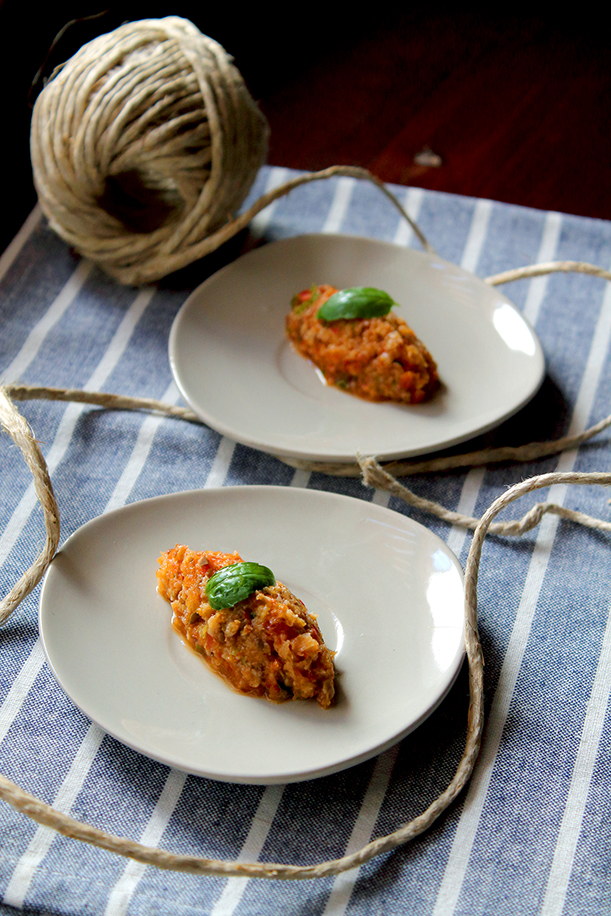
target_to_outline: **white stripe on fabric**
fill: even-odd
[[[404,203],[404,208],[412,219],[417,222],[424,197],[424,190],[421,188],[410,188],[407,192]],[[395,244],[408,247],[413,239],[414,233],[410,224],[403,218],[401,218],[393,240]]]
[[[177,804],[186,780],[186,774],[173,769],[169,775],[148,823],[139,841],[145,846],[157,846]],[[103,916],[123,916],[127,911],[133,893],[147,866],[143,863],[130,860],[126,866],[122,875],[111,893]]]
[[[278,199],[271,202],[268,206],[254,217],[249,224],[249,233],[252,237],[257,238],[262,236],[270,222],[274,212],[278,204]],[[288,169],[279,167],[274,167],[270,170],[264,191],[265,194],[273,190],[285,182],[288,178]]]
[[[85,391],[95,391],[104,383],[118,363],[126,348],[136,326],[155,294],[155,288],[147,288],[140,291],[124,316],[107,349],[96,369],[84,387]]]
[[[141,842],[153,846],[157,845],[173,813],[183,788],[185,779],[183,774],[175,770],[171,770],[156,806],[142,835]],[[126,479],[122,490],[124,503],[146,462],[156,430],[165,417],[151,417],[146,420],[131,456],[129,464],[121,477]],[[121,877],[110,894],[104,916],[123,916],[127,910],[132,897],[146,869],[144,864],[131,861],[127,865]],[[236,443],[222,436],[216,455],[203,488],[221,487],[226,477],[234,451]],[[163,398],[170,403],[174,403],[180,393],[172,382]],[[107,510],[111,507],[115,509],[115,495],[114,492]],[[127,482],[131,480],[131,487],[127,488]],[[148,424],[145,434],[144,427]]]
[[[372,503],[382,507],[388,507],[391,495],[388,491],[384,490],[375,490],[374,494],[372,498]]]
[[[204,488],[211,488],[222,487],[230,465],[236,445],[235,441],[223,436],[220,441],[214,460],[207,478],[204,484]]]
[[[463,255],[461,265],[464,269],[475,270],[482,247],[484,238],[481,233],[486,232],[490,213],[490,207],[482,208],[482,212],[474,215],[470,233]],[[485,476],[485,469],[474,469],[468,472],[463,488],[457,511],[466,515],[474,515],[477,497]],[[561,220],[558,213],[549,213],[546,219],[537,261],[548,261],[553,258],[559,236]],[[534,325],[547,285],[538,283],[533,294],[533,285],[540,279],[547,281],[547,277],[531,280],[525,311],[529,311],[529,319]],[[447,543],[451,550],[459,557],[467,535],[467,531],[454,525],[448,536]],[[488,204],[488,201],[480,201],[479,203]]]
[[[282,795],[284,787],[279,785],[272,785],[265,788],[242,849],[236,861],[240,862],[257,860],[261,852],[277,811]],[[228,879],[221,895],[211,910],[210,916],[231,916],[241,901],[249,879],[234,877]]]
[[[41,220],[42,212],[37,203],[34,208],[28,216],[23,225],[4,251],[0,257],[0,281],[2,280],[12,265],[25,244]]]
[[[351,200],[356,180],[342,175],[337,181],[336,189],[333,198],[332,204],[321,230],[322,233],[337,233],[341,227]]]
[[[492,207],[492,202],[488,200],[478,200],[475,207],[468,236],[461,261],[461,266],[464,270],[474,273],[476,269],[487,232],[488,225]]]
[[[540,916],[560,916],[563,910],[591,780],[597,756],[611,690],[611,608],[592,690],[588,704],[579,748],[576,758],[566,805],[561,824]]]
[[[45,314],[34,326],[29,333],[20,350],[1,376],[4,381],[18,381],[36,356],[46,336],[54,325],[59,321],[65,312],[75,299],[92,271],[94,265],[90,262],[82,261],[65,284]]]
[[[106,513],[124,505],[146,463],[156,433],[160,425],[166,417],[159,415],[149,415],[143,422],[135,445],[129,460],[125,467],[105,508]],[[163,403],[175,404],[179,397],[179,390],[173,381],[168,387],[162,398]]]
[[[605,290],[601,310],[594,333],[579,393],[577,398],[570,429],[575,429],[575,432],[581,431],[586,426],[591,413],[600,377],[607,355],[611,338],[611,285],[607,284]]]
[[[475,272],[485,240],[492,207],[491,201],[479,200],[475,207],[468,237],[466,242],[461,261],[461,266],[465,271]],[[485,469],[476,468],[469,471],[464,482],[457,508],[458,512],[467,515],[473,515],[477,499],[485,474]],[[453,525],[447,537],[447,543],[451,550],[459,557],[467,535],[466,529]]]
[[[560,916],[566,895],[576,848],[605,717],[611,688],[611,617],[607,624],[601,652],[585,716],[581,739],[575,762],[568,795],[556,845],[540,916]],[[591,381],[582,385],[575,412],[579,419],[579,425],[582,429],[587,423],[596,391],[595,381],[599,377],[611,339],[611,287],[607,286],[585,374]]]
[[[399,745],[395,745],[378,756],[360,811],[355,823],[345,851],[348,855],[358,851],[369,841],[379,814],[399,751]],[[339,874],[334,880],[331,892],[322,916],[343,916],[349,903],[360,869]]]
[[[294,487],[307,488],[311,475],[311,473],[307,471],[300,469],[296,469],[291,482],[290,486]]]
[[[485,477],[485,468],[474,468],[468,472],[463,485],[456,511],[464,515],[473,516],[475,511],[476,502]],[[446,540],[448,546],[459,558],[468,533],[467,529],[452,524]]]
[[[557,517],[545,516],[541,523],[512,634],[488,719],[481,752],[467,794],[433,912],[433,916],[449,916],[454,912],[466,871],[506,720],[529,634],[532,619],[544,578],[558,521]]]
[[[464,807],[454,839],[442,881],[439,890],[433,916],[444,916],[454,910],[462,884],[484,799],[482,795],[480,809],[473,814],[472,793],[475,793],[476,780],[480,778],[480,772],[483,768],[483,758],[480,754],[480,760],[464,803]],[[537,260],[549,260],[555,256],[556,246],[560,231],[560,223],[555,213],[550,213],[546,218]],[[538,316],[539,310],[546,288],[546,284],[538,284],[534,292],[530,292],[536,280],[545,278],[536,278],[530,281],[526,312],[531,322]]]
[[[119,325],[107,350],[90,379],[87,386],[90,391],[94,382],[101,385],[120,359],[139,319],[154,293],[149,290],[139,294]],[[23,901],[35,870],[46,854],[55,834],[52,830],[48,838],[44,832],[47,828],[39,828],[25,853],[19,860],[7,889],[7,895],[10,889],[11,899],[5,898],[11,905],[20,906]],[[54,803],[58,807],[69,809],[85,778],[98,747],[103,733],[97,727],[92,725],[78,750],[68,774],[57,794]],[[12,700],[3,719],[4,735],[10,726],[8,711],[17,714],[42,664],[40,643],[37,641],[28,660],[22,668],[11,689]],[[8,553],[23,529],[36,502],[34,487],[30,485],[10,521],[0,542],[0,563],[4,562]],[[51,474],[63,457],[69,445],[76,423],[85,405],[70,404],[66,409],[47,459]]]
[[[119,361],[140,318],[153,295],[153,291],[144,291],[137,296],[133,304],[126,313],[113,337],[105,354],[85,386],[85,390],[91,391],[103,384]],[[0,540],[0,566],[4,563],[14,544],[20,535],[37,503],[35,485],[31,483],[16,508]],[[53,443],[46,458],[49,471],[52,474],[63,458],[68,448],[77,422],[84,408],[83,404],[69,404],[61,420]]]
[[[557,517],[545,516],[541,523],[518,611],[489,716],[482,752],[467,795],[437,899],[434,916],[447,916],[454,911],[462,886],[501,739],[530,632],[532,621],[548,564],[559,521]],[[575,435],[584,429],[590,414],[611,337],[611,293],[608,289],[605,295],[568,434]],[[558,462],[558,471],[570,471],[574,467],[577,451],[562,453]],[[556,486],[550,489],[549,500],[562,505],[566,494],[567,486]]]
[[[8,731],[17,715],[44,662],[45,658],[41,643],[38,638],[33,646],[29,656],[10,688],[0,709],[0,743],[4,740]]]
[[[48,827],[39,826],[13,872],[3,898],[5,903],[18,908],[22,906],[36,869],[47,853],[53,841],[57,835],[55,831]],[[54,807],[62,812],[67,813],[72,807],[86,775],[104,737],[104,732],[96,725],[92,723],[54,800]]]
[[[256,860],[263,846],[272,823],[283,792],[283,786],[269,786],[266,790],[261,800],[243,847],[236,861],[247,861]],[[250,878],[229,878],[220,897],[211,912],[211,916],[230,916],[238,906]],[[296,469],[291,482],[291,486],[307,488],[311,473],[304,470]]]
[[[562,219],[561,214],[554,212],[549,212],[546,217],[544,228],[536,263],[544,263],[553,260],[557,247],[561,229]],[[531,279],[523,312],[524,316],[532,325],[536,324],[542,302],[546,292],[550,274]]]
[[[465,269],[475,270],[484,243],[491,210],[491,201],[479,201],[475,208],[469,234],[463,254],[462,265]],[[345,912],[360,869],[341,875],[336,878],[324,915],[340,916]],[[458,506],[458,511],[471,515],[484,476],[483,469],[475,469],[468,474],[464,484]],[[370,786],[377,803],[376,817],[383,800],[394,761],[398,752],[398,746],[387,751],[386,763],[379,763],[383,769],[392,760],[385,782],[377,778],[375,770]],[[448,545],[459,554],[466,535],[464,530],[453,526],[448,535]],[[375,818],[364,814],[363,825],[369,824],[369,832],[365,835],[364,826],[358,830],[358,844],[353,847],[358,848],[367,842],[375,825]],[[388,506],[390,495],[387,491],[376,490],[372,502],[382,506]],[[359,815],[351,839],[351,843],[357,829],[361,815]],[[369,792],[369,788],[363,803],[362,813],[365,809]],[[411,212],[419,212],[419,206]],[[348,850],[352,849],[349,843]]]

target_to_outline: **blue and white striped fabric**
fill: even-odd
[[[434,916],[603,914],[611,911],[611,723],[608,710],[611,681],[611,545],[608,538],[546,516],[539,529],[521,541],[490,538],[485,547],[480,582],[481,631],[486,659],[487,727],[483,751],[469,790],[434,828],[411,845],[334,879],[295,883],[241,879],[197,878],[155,870],[58,836],[0,805],[0,913],[58,914],[215,916],[380,914]],[[128,750],[86,720],[60,690],[45,663],[37,636],[37,589],[0,631],[0,772],[63,811],[111,832],[178,852],[219,858],[308,864],[337,857],[395,829],[424,809],[449,781],[464,741],[467,689],[463,674],[443,704],[417,731],[380,757],[332,777],[285,787],[234,786],[183,775]],[[189,289],[164,284],[139,291],[121,288],[89,265],[77,260],[35,212],[0,262],[0,373],[5,381],[83,388],[178,401],[167,359],[167,333]],[[231,442],[210,429],[139,413],[111,412],[74,404],[29,402],[22,405],[48,461],[62,513],[62,537],[111,508],[173,490],[234,484],[273,484],[316,488],[387,502],[357,482],[295,471],[273,458]],[[611,412],[611,286],[587,276],[556,275],[513,284],[506,292],[536,327],[547,357],[549,375],[532,404],[478,444],[512,444],[579,431]],[[399,187],[396,191],[441,256],[483,276],[532,262],[566,258],[611,266],[611,223]],[[340,231],[417,244],[375,187],[344,178],[303,187],[260,214],[251,231],[268,239],[308,232]],[[608,470],[611,451],[608,434],[580,450],[530,465],[415,478],[414,490],[461,512],[480,514],[508,485],[534,473],[557,469]],[[0,440],[0,576],[4,594],[33,560],[43,540],[41,517],[28,471],[18,451],[4,435]],[[555,487],[549,498],[600,517],[610,516],[605,494],[600,489]],[[414,512],[450,544],[464,564],[470,535]],[[287,176],[284,170],[266,168],[259,176],[250,199]],[[205,279],[206,263],[189,272],[193,285]],[[409,511],[392,497],[391,509]]]

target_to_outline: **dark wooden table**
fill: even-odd
[[[611,219],[611,121],[609,109],[611,78],[605,36],[592,25],[582,27],[554,18],[485,16],[475,11],[455,15],[417,11],[408,12],[334,50],[330,49],[261,100],[272,127],[271,163],[309,169],[321,168],[333,161],[365,166],[384,180],[584,215]],[[442,160],[439,168],[418,163],[418,154],[429,148]]]
[[[171,12],[191,18],[201,30],[220,41],[232,54],[271,124],[270,164],[315,170],[337,163],[366,166],[383,180],[595,217],[611,218],[611,145],[609,41],[605,23],[526,13],[507,16],[469,5],[456,14],[444,8],[415,8],[399,13],[379,13],[369,22],[347,18],[344,10],[325,9],[324,17],[290,26],[286,17],[262,19],[259,10],[235,17],[187,2]],[[29,169],[28,140],[29,131],[28,86],[57,31],[70,17],[100,10],[91,4],[61,3],[38,14],[36,22],[16,0],[5,0],[0,7],[0,38],[4,100],[14,139],[5,151],[5,169],[20,198],[9,206],[0,229],[0,246],[9,241],[35,200]],[[132,3],[112,10],[98,23],[82,26],[64,44],[66,57],[83,42],[129,18],[164,15],[170,12],[160,4]],[[24,53],[6,55],[20,42]]]

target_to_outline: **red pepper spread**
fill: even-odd
[[[431,398],[440,385],[436,364],[424,345],[401,318],[391,313],[383,317],[342,319],[327,322],[318,319],[317,312],[326,300],[338,290],[331,285],[319,285],[294,296],[291,311],[286,318],[286,328],[288,336],[299,353],[310,360],[320,369],[328,383],[364,399],[372,401],[393,401],[409,404],[416,404]]]
[[[258,590],[232,607],[216,611],[211,607],[205,592],[206,581],[222,568],[242,561],[239,555],[205,551],[194,551],[178,544],[159,558],[160,567],[157,572],[159,593],[172,605],[174,627],[188,644],[200,654],[212,669],[239,692],[276,701],[315,698],[322,708],[329,708],[334,695],[334,677],[333,654],[325,645],[315,617],[309,614],[303,603],[280,582]]]

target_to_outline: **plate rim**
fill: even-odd
[[[231,271],[237,263],[247,259],[263,257],[266,249],[288,246],[308,240],[368,243],[372,246],[402,252],[409,258],[413,257],[425,261],[436,260],[479,283],[490,292],[495,291],[520,319],[531,334],[535,347],[533,358],[538,364],[537,383],[507,409],[492,420],[470,430],[424,447],[408,448],[394,448],[374,452],[379,460],[396,460],[433,454],[471,440],[497,427],[520,411],[538,392],[545,378],[546,368],[544,351],[533,326],[518,308],[497,287],[490,287],[478,276],[435,254],[399,245],[391,241],[354,234],[336,233],[304,233],[272,241],[246,252],[208,277],[191,292],[176,314],[172,323],[168,344],[169,361],[173,378],[183,398],[200,419],[213,430],[241,444],[281,459],[329,463],[330,464],[355,463],[358,454],[346,451],[333,453],[313,449],[303,446],[298,449],[264,442],[238,430],[202,407],[185,386],[177,362],[177,342],[181,324],[194,299],[218,278]]]
[[[465,655],[464,630],[461,635],[461,647],[446,672],[446,683],[430,705],[404,727],[383,741],[360,753],[345,755],[331,764],[299,770],[277,772],[265,775],[241,772],[223,773],[201,766],[187,766],[176,757],[143,749],[143,744],[116,733],[107,723],[92,715],[87,703],[80,702],[66,690],[49,651],[45,635],[47,623],[43,609],[45,595],[54,576],[53,569],[54,557],[44,577],[38,603],[38,628],[45,659],[59,687],[69,699],[87,718],[120,743],[147,758],[196,776],[233,784],[262,785],[285,784],[300,782],[335,774],[372,758],[399,742],[423,723],[441,704],[452,688],[464,664]],[[98,522],[109,520],[128,511],[137,512],[140,506],[171,501],[177,497],[184,498],[194,494],[207,495],[258,491],[267,498],[271,490],[289,499],[302,498],[337,502],[364,503],[383,515],[399,516],[413,530],[437,541],[454,564],[464,588],[464,570],[453,550],[435,532],[408,516],[386,507],[345,494],[328,491],[270,485],[233,485],[225,487],[202,488],[157,495],[122,506],[88,520],[71,533],[55,556],[70,548],[71,543],[89,535]],[[464,604],[461,613],[464,627]]]

